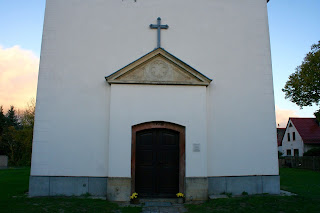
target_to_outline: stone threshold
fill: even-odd
[[[280,190],[280,195],[283,196],[297,196],[297,194],[287,191],[283,190]]]
[[[147,202],[162,203],[164,202],[169,203],[177,203],[178,201],[178,199],[176,198],[140,198],[139,201],[140,199],[140,203],[149,203]]]

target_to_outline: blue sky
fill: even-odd
[[[40,49],[41,43],[45,2],[44,0],[0,0],[0,45],[7,48],[17,45],[21,46],[23,49],[27,49],[32,50],[38,57],[40,54]]]
[[[278,107],[282,109],[288,109],[296,111],[298,116],[305,117],[313,117],[313,112],[320,107],[306,107],[301,110],[295,104],[284,98],[284,94],[281,90],[284,86],[290,74],[294,72],[296,67],[301,64],[307,52],[309,52],[312,44],[317,43],[320,39],[320,30],[319,26],[320,14],[320,0],[271,0],[268,4],[269,24],[271,44],[272,59],[274,84],[275,102]]]
[[[271,0],[268,4],[269,23],[271,44],[273,71],[274,82],[275,102],[277,109],[277,116],[280,117],[279,112],[283,116],[291,116],[312,117],[313,113],[319,107],[307,107],[302,110],[297,106],[284,98],[284,94],[281,90],[287,80],[289,75],[294,72],[296,67],[301,63],[305,55],[310,49],[311,45],[320,40],[320,29],[319,25],[320,15],[320,0]],[[31,50],[39,58],[40,52],[43,20],[45,4],[45,0],[0,0],[0,46],[4,49],[19,45],[22,50]],[[4,100],[0,100],[0,103]]]

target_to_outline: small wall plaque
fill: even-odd
[[[193,152],[200,152],[200,144],[196,143],[198,144],[193,144]]]

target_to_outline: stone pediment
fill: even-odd
[[[119,70],[109,76],[105,77],[108,83],[113,84],[152,84],[175,85],[201,85],[208,86],[212,80],[208,78],[190,66],[174,56],[168,52],[161,48],[158,48]]]

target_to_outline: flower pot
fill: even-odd
[[[130,202],[130,204],[139,204],[139,198],[134,198],[136,199],[131,199]]]
[[[184,202],[184,198],[183,197],[179,197],[178,199],[178,203],[181,204],[185,203]]]

